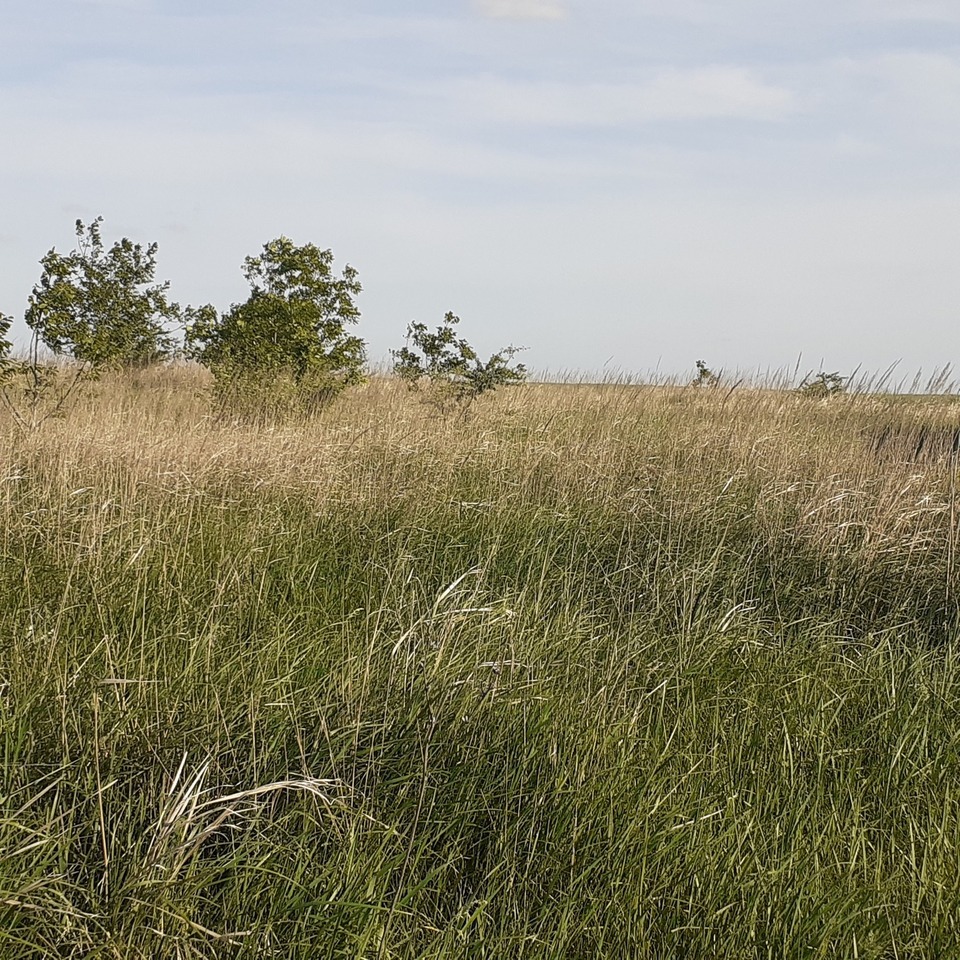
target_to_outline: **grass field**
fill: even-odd
[[[97,384],[34,434],[1,421],[0,532],[0,958],[663,958],[960,958],[960,660],[958,654],[956,467],[946,437],[960,419],[955,400],[856,396],[814,401],[783,390],[529,384],[482,399],[467,422],[436,420],[393,382],[379,378],[349,393],[316,421],[259,430],[212,422],[197,374],[174,370]]]

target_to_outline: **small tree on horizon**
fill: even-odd
[[[25,319],[34,336],[57,356],[68,356],[96,371],[104,367],[143,365],[170,356],[174,342],[166,326],[180,318],[179,306],[167,300],[168,282],[155,284],[157,243],[144,247],[124,237],[107,250],[101,235],[102,216],[85,226],[79,218],[75,224],[77,248],[64,256],[53,248],[41,259],[42,275],[29,296]]]
[[[333,253],[309,243],[301,246],[284,236],[264,244],[261,255],[245,258],[242,272],[252,288],[247,300],[220,314],[210,305],[186,310],[186,353],[211,370],[215,379],[215,395],[222,414],[235,413],[247,419],[269,419],[295,409],[309,413],[327,404],[347,387],[361,383],[366,352],[364,340],[349,333],[347,327],[358,322],[360,315],[354,301],[362,289],[356,270],[347,264],[338,278],[333,271]]]
[[[709,368],[704,360],[700,359],[696,361],[696,377],[691,381],[691,385],[697,387],[713,387],[719,385],[720,381],[719,375]]]
[[[799,393],[812,398],[825,398],[845,393],[849,385],[850,377],[841,376],[838,371],[830,372],[821,371],[815,375],[811,373],[806,376],[797,389]]]
[[[461,319],[451,312],[447,312],[441,325],[432,334],[424,323],[413,321],[407,328],[407,346],[391,352],[394,359],[393,372],[412,390],[420,393],[423,399],[444,414],[456,410],[463,414],[476,398],[501,386],[518,383],[526,379],[527,371],[523,364],[510,365],[510,361],[522,348],[509,346],[493,354],[485,361],[481,360],[476,350],[462,337],[458,337],[455,328]]]

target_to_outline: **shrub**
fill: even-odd
[[[697,376],[691,381],[691,385],[696,387],[713,386],[719,385],[720,377],[709,368],[704,360],[697,360],[696,363]]]
[[[425,400],[444,414],[453,411],[463,413],[477,397],[500,386],[522,382],[526,377],[526,368],[521,364],[510,365],[510,361],[521,348],[511,346],[504,348],[482,361],[473,347],[464,339],[457,336],[454,328],[461,319],[449,311],[435,333],[430,332],[425,324],[417,322],[410,323],[407,332],[407,346],[392,352],[394,359],[394,373]]]
[[[838,372],[827,373],[822,371],[815,376],[811,373],[807,375],[798,388],[798,392],[812,398],[824,398],[844,393],[847,388],[849,378],[840,376]]]
[[[53,358],[41,355],[41,345],[37,330],[33,332],[28,353],[24,358],[12,357],[13,343],[8,339],[13,318],[0,313],[0,398],[19,427],[27,431],[37,430],[46,420],[62,414],[68,400],[83,382],[96,372],[89,363],[57,363]]]
[[[211,305],[186,310],[186,341],[188,354],[210,369],[215,379],[215,395],[221,412],[249,419],[270,419],[295,410],[310,413],[324,406],[348,386],[362,382],[366,343],[346,330],[361,316],[353,300],[362,290],[356,271],[347,265],[338,279],[333,273],[333,253],[310,244],[298,246],[284,236],[265,244],[261,256],[246,258],[242,270],[252,289],[248,299],[220,315]]]
[[[169,355],[173,343],[165,325],[179,318],[179,307],[167,300],[168,283],[154,284],[157,243],[145,247],[123,238],[106,251],[101,234],[101,216],[87,226],[76,220],[77,249],[66,255],[50,250],[40,261],[43,271],[29,298],[25,318],[35,337],[57,355],[65,355],[92,367],[142,365]]]

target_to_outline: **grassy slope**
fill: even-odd
[[[960,664],[954,651],[954,487],[949,463],[874,456],[869,438],[880,423],[951,420],[949,406],[863,399],[815,403],[781,393],[594,387],[521,387],[485,401],[468,425],[433,422],[390,382],[370,383],[313,424],[258,431],[209,424],[194,381],[169,377],[106,385],[34,436],[3,433],[0,496],[0,798],[0,957],[525,957],[960,957]]]

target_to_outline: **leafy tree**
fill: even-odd
[[[707,386],[717,386],[720,382],[720,377],[708,367],[705,361],[697,359],[696,364],[697,375],[691,382],[692,386],[702,387]]]
[[[811,373],[803,380],[798,389],[799,392],[809,397],[818,398],[824,398],[845,393],[850,378],[841,376],[838,372],[827,373],[822,371],[815,376]]]
[[[511,365],[510,361],[521,348],[511,346],[504,348],[482,361],[475,350],[465,339],[458,337],[455,328],[461,319],[448,311],[443,322],[432,334],[424,323],[413,322],[407,328],[407,346],[392,352],[394,359],[394,373],[428,402],[444,413],[454,410],[465,411],[477,397],[500,386],[522,382],[526,377],[526,368],[521,364]]]
[[[361,316],[353,300],[362,290],[356,270],[347,264],[339,278],[333,273],[333,253],[310,244],[298,245],[283,236],[264,245],[262,255],[246,258],[242,270],[252,289],[248,299],[220,315],[211,305],[186,311],[186,340],[188,354],[213,371],[220,409],[260,417],[283,412],[295,405],[308,412],[328,402],[348,386],[362,382],[366,343],[346,330]]]
[[[101,234],[101,216],[87,226],[76,220],[77,248],[65,256],[51,249],[41,260],[43,272],[29,299],[25,318],[35,337],[57,355],[67,355],[92,367],[142,365],[169,355],[173,342],[165,326],[179,317],[179,307],[167,300],[168,283],[154,284],[157,243],[145,247],[123,238],[106,251]]]

